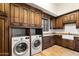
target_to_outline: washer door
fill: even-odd
[[[33,41],[33,46],[31,46],[35,49],[39,49],[40,47],[41,42],[40,41],[39,39]]]
[[[15,44],[14,49],[13,49],[15,54],[19,56],[21,56],[25,54],[26,52],[27,54],[28,48],[28,43],[24,42],[20,42],[20,43]]]

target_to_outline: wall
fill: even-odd
[[[65,24],[64,29],[50,29],[50,32],[56,32],[60,33],[65,32],[69,32],[75,34],[79,34],[79,29],[76,29],[76,24],[74,23],[72,24]]]
[[[74,23],[72,24],[65,24],[64,29],[50,29],[50,33],[51,32],[64,33],[62,32],[67,33],[78,34],[79,36],[79,29],[76,28],[76,24]],[[73,39],[75,38],[73,37],[78,35],[64,35],[63,34],[63,38],[68,39],[74,40]]]

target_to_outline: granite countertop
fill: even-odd
[[[45,33],[42,35],[73,35],[79,37],[79,34],[73,33],[66,33],[68,32],[64,33],[66,32],[62,33],[58,33],[52,32],[54,33]]]

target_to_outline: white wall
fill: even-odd
[[[77,27],[76,29],[76,24],[74,23],[72,24],[65,24],[64,29],[50,29],[51,32],[56,32],[61,33],[66,32],[69,33],[67,32],[75,34],[79,34],[79,29]]]

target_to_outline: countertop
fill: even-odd
[[[47,36],[54,35],[73,35],[75,37],[79,37],[79,34],[71,33],[66,33],[68,32],[64,33],[66,32],[62,33],[56,33],[52,32],[54,33],[43,33],[43,36]]]

